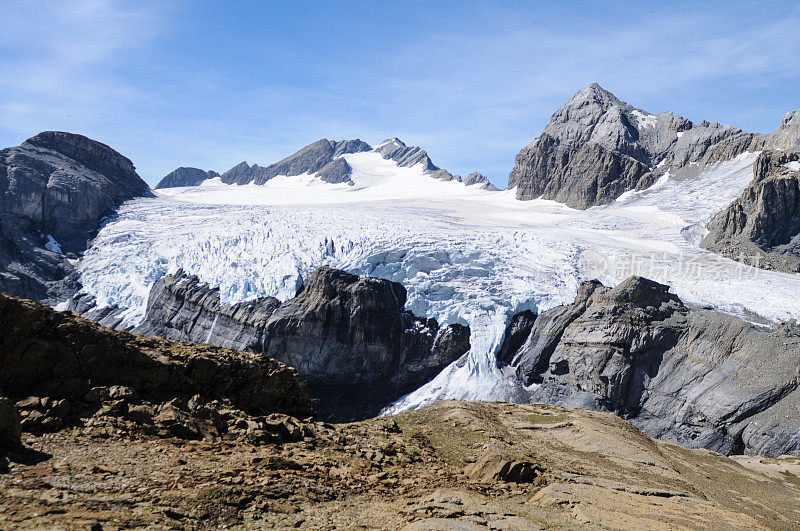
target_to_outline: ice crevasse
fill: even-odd
[[[312,178],[280,179],[262,186],[221,184],[169,190],[169,195],[129,201],[102,228],[78,266],[83,291],[94,296],[99,305],[123,307],[125,323],[133,326],[143,319],[150,287],[160,276],[181,269],[220,289],[222,302],[230,303],[270,295],[282,300],[292,298],[305,277],[320,264],[399,282],[408,290],[407,308],[420,316],[434,317],[441,322],[469,324],[472,350],[429,383],[394,404],[394,411],[423,405],[433,400],[447,398],[524,401],[525,392],[494,361],[510,316],[525,309],[540,311],[571,302],[581,281],[592,277],[612,286],[634,272],[668,284],[687,303],[709,305],[725,311],[774,321],[800,317],[800,301],[788,294],[800,288],[799,276],[765,271],[741,271],[742,266],[704,251],[686,233],[688,227],[701,227],[742,191],[752,177],[751,168],[757,154],[748,154],[710,168],[691,180],[668,179],[650,190],[634,194],[608,206],[579,211],[545,200],[517,201],[512,191],[491,192],[459,183],[437,181],[416,168],[399,168],[371,153],[347,154],[355,186],[321,184]],[[707,263],[706,274],[687,272],[686,261]],[[586,269],[586,254],[601,257],[602,267]],[[638,256],[641,264],[659,263],[658,269],[631,270]]]

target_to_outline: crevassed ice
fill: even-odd
[[[418,315],[434,317],[444,323],[460,322],[471,326],[471,351],[442,372],[436,379],[397,402],[395,410],[416,407],[440,398],[524,400],[525,392],[496,367],[495,356],[510,315],[528,308],[540,311],[572,301],[580,281],[591,277],[613,285],[634,272],[668,284],[686,302],[713,306],[724,311],[776,320],[800,317],[800,298],[790,295],[800,290],[800,276],[751,269],[699,249],[694,240],[683,235],[687,227],[701,226],[741,193],[752,177],[753,153],[705,170],[697,179],[667,179],[658,186],[609,206],[580,211],[546,200],[516,201],[513,191],[489,192],[430,178],[418,168],[392,168],[392,163],[370,153],[347,156],[356,186],[305,187],[285,178],[268,187],[226,185],[170,190],[170,196],[135,200],[124,204],[116,217],[104,226],[78,266],[83,290],[95,297],[100,305],[116,305],[125,309],[125,322],[133,326],[143,318],[150,286],[163,274],[182,268],[219,289],[224,303],[270,295],[285,300],[293,296],[304,278],[320,264],[403,283],[409,293],[407,307]]]

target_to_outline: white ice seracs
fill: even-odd
[[[283,300],[293,297],[303,278],[323,263],[358,274],[400,281],[408,291],[407,307],[419,315],[434,317],[444,323],[460,322],[471,325],[471,351],[428,384],[400,400],[395,409],[415,407],[440,398],[515,400],[525,395],[495,364],[495,354],[510,316],[524,309],[544,310],[572,301],[580,281],[591,276],[613,285],[634,272],[668,284],[687,303],[710,305],[726,311],[777,320],[800,317],[800,276],[754,270],[699,249],[690,227],[701,227],[740,194],[752,177],[752,164],[758,154],[747,154],[704,170],[696,179],[663,178],[654,186],[608,206],[579,211],[548,200],[517,201],[512,191],[490,192],[432,178],[418,167],[400,168],[374,153],[344,155],[353,168],[353,186],[284,179],[261,186],[214,185],[171,190],[163,196],[126,202],[115,219],[103,227],[79,266],[81,284],[102,305],[125,307],[125,323],[133,325],[143,318],[150,286],[162,275],[180,268],[219,288],[224,303],[271,295]],[[599,263],[587,264],[587,257],[599,258]]]

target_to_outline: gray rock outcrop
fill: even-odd
[[[499,360],[515,367],[522,384],[533,385],[531,400],[568,406],[612,411],[628,419],[650,435],[691,447],[704,447],[723,453],[743,453],[773,456],[784,454],[800,455],[800,440],[796,434],[800,421],[800,375],[800,328],[792,322],[774,330],[762,329],[738,318],[710,310],[689,308],[668,291],[668,287],[640,277],[632,277],[610,290],[596,281],[583,283],[573,305],[552,309],[531,320],[530,316],[513,321],[514,330],[506,335],[514,343]]]
[[[295,297],[282,304],[270,297],[228,306],[220,304],[219,292],[182,273],[162,277],[151,290],[146,317],[134,332],[264,353],[296,368],[309,383],[311,391],[319,400],[318,411],[329,418],[358,418],[376,414],[393,400],[429,381],[445,367],[469,351],[469,328],[459,325],[439,326],[434,319],[422,319],[405,310],[406,292],[402,284],[371,278],[363,278],[327,267],[320,267],[306,280]]]
[[[696,124],[687,119],[669,112],[653,115],[629,105],[595,83],[577,93],[553,115],[540,137],[520,151],[515,160],[515,165],[509,177],[509,188],[516,187],[518,199],[533,199],[539,197],[555,200],[580,209],[610,203],[627,190],[641,190],[650,186],[664,173],[682,168],[693,162],[702,165],[730,159],[743,152],[765,149],[783,149],[800,144],[797,112],[785,114],[778,131],[765,135],[749,133],[737,128],[704,121]]]
[[[372,150],[371,146],[360,140],[333,141],[326,139],[322,139],[307,146],[290,156],[278,162],[265,167],[256,165],[250,166],[244,161],[222,174],[221,179],[228,184],[245,184],[252,183],[260,185],[279,175],[292,176],[304,174],[316,174],[324,181],[334,183],[352,183],[350,176],[352,169],[344,159],[337,158],[344,154],[362,152]]]
[[[131,198],[153,195],[148,186],[136,173],[131,161],[104,144],[76,134],[50,131],[41,133],[27,140],[22,145],[0,150],[0,290],[34,299],[52,302],[66,298],[70,292],[67,278],[72,268],[66,257],[82,252],[99,226],[100,220],[123,202]]]
[[[379,146],[375,148],[376,152],[382,155],[384,159],[395,161],[400,167],[410,167],[420,164],[424,172],[429,174],[433,177],[443,181],[456,181],[461,182],[461,177],[453,174],[435,165],[430,158],[425,150],[415,146],[408,146],[398,138],[385,139]]]
[[[800,153],[791,151],[763,151],[754,164],[754,179],[735,201],[712,219],[708,226],[709,232],[701,242],[703,248],[758,267],[789,272],[800,272]]]
[[[204,180],[215,178],[221,176],[213,171],[206,171],[192,167],[179,167],[162,178],[154,188],[158,189],[180,187],[199,186]]]
[[[478,172],[474,172],[469,174],[463,182],[465,186],[479,185],[483,189],[491,191],[496,191],[498,190],[489,180],[486,176]]]
[[[264,352],[264,330],[267,321],[280,304],[278,300],[271,297],[256,299],[231,305],[222,305],[218,288],[211,288],[204,284],[195,276],[188,276],[180,269],[176,274],[163,276],[155,283],[150,292],[145,319],[132,332],[179,340],[210,344],[232,349],[255,352]]]

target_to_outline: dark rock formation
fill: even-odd
[[[0,397],[0,455],[17,450],[22,447],[21,438],[21,427],[19,417],[14,402],[6,397]]]
[[[94,323],[66,312],[56,312],[46,306],[0,293],[0,386],[8,397],[24,398],[29,396],[48,397],[53,400],[81,401],[91,389],[98,386],[122,386],[132,389],[138,396],[161,400],[199,395],[205,400],[228,400],[241,409],[262,414],[277,412],[303,416],[310,414],[312,410],[305,384],[294,371],[278,361],[261,354],[244,353],[206,345],[197,345],[109,330]]]
[[[352,170],[345,160],[337,158],[344,154],[370,151],[372,147],[360,140],[332,141],[324,138],[305,147],[294,154],[274,164],[264,167],[256,165],[250,166],[244,161],[221,175],[221,180],[228,184],[245,184],[252,183],[260,185],[279,175],[294,176],[307,173],[316,174],[323,180],[334,183],[346,182],[351,183],[350,176]]]
[[[152,288],[145,320],[134,331],[177,339],[215,344],[237,349],[265,353],[294,367],[308,380],[312,393],[321,400],[317,409],[329,418],[352,418],[373,415],[390,402],[428,381],[444,368],[469,350],[469,328],[459,325],[441,327],[432,319],[421,319],[404,310],[406,292],[402,285],[385,280],[363,278],[327,267],[320,267],[307,279],[294,298],[282,304],[272,297],[227,306],[220,304],[219,292],[182,273],[164,276]]]
[[[189,167],[180,167],[163,177],[155,187],[157,189],[179,187],[199,186],[204,180],[215,178],[221,176],[213,171],[205,171],[197,168]]]
[[[701,165],[730,159],[745,151],[754,151],[767,148],[782,149],[800,144],[797,113],[787,113],[778,131],[765,135],[749,133],[737,128],[704,121],[698,124],[668,112],[652,115],[623,102],[597,84],[592,84],[577,93],[553,115],[541,136],[517,155],[514,168],[509,177],[509,188],[516,187],[518,199],[533,199],[539,197],[555,200],[576,208],[583,208],[610,203],[626,191],[646,189],[667,171],[682,168],[692,161]]]
[[[176,274],[162,276],[151,289],[145,320],[132,331],[172,339],[211,344],[231,349],[258,352],[264,352],[264,330],[267,321],[280,304],[278,300],[271,297],[253,300],[232,305],[221,305],[218,288],[211,288],[201,283],[196,276],[187,276],[180,269]]]
[[[716,215],[709,224],[709,233],[701,242],[702,247],[737,260],[759,267],[790,272],[800,272],[800,170],[800,153],[789,151],[763,151],[754,164],[754,179],[739,197],[726,209]]]
[[[128,199],[152,194],[147,184],[139,178],[131,161],[105,145],[80,135],[60,132],[43,132],[27,140],[21,146],[0,150],[0,289],[26,297],[53,302],[66,297],[70,290],[65,279],[71,270],[67,255],[84,251],[87,242],[95,233],[102,217],[111,214],[115,208]]]
[[[532,400],[571,406],[612,411],[631,420],[646,433],[690,447],[704,447],[724,453],[747,453],[776,456],[784,453],[800,455],[800,440],[795,436],[800,422],[799,408],[800,327],[789,323],[776,330],[765,330],[729,315],[709,310],[689,309],[663,285],[638,277],[632,277],[611,290],[595,282],[583,283],[574,305],[556,308],[537,316],[523,344],[505,355],[525,385],[540,384],[532,390]],[[522,319],[517,319],[508,337],[518,346]]]

